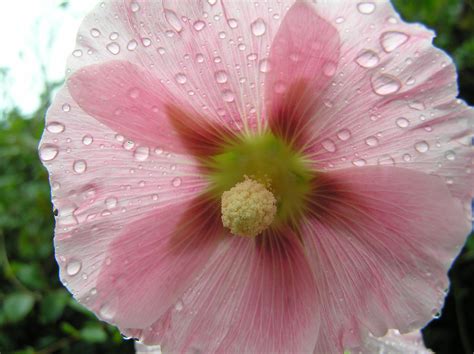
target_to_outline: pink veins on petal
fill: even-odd
[[[39,155],[50,174],[53,203],[57,210],[55,244],[61,279],[77,300],[123,332],[147,345],[160,344],[164,352],[288,352],[339,353],[346,349],[369,350],[400,342],[403,348],[423,348],[400,334],[420,329],[441,309],[448,284],[447,271],[469,233],[473,190],[472,109],[457,98],[456,71],[449,56],[432,46],[433,33],[421,26],[403,23],[388,1],[367,2],[341,1],[333,2],[271,1],[259,3],[223,1],[123,1],[104,1],[83,21],[76,46],[84,55],[69,57],[69,76],[49,109]],[[257,236],[233,235],[222,223],[223,212],[241,223],[244,214],[221,208],[221,194],[246,178],[275,197],[276,213],[271,224]],[[247,204],[241,195],[233,195],[232,201],[257,214],[269,211]]]

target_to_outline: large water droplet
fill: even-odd
[[[262,59],[259,63],[259,71],[263,73],[267,73],[270,72],[271,68],[271,65],[269,60],[267,59]]]
[[[120,46],[119,44],[115,42],[110,42],[106,47],[109,52],[114,55],[116,55],[120,53]]]
[[[409,120],[403,117],[401,117],[396,120],[396,125],[401,128],[407,128],[409,125]]]
[[[179,187],[182,183],[182,181],[180,177],[177,177],[173,179],[172,182],[172,186],[177,187]]]
[[[39,151],[39,155],[42,161],[50,161],[54,159],[58,154],[59,150],[57,146],[52,144],[44,144],[40,147]]]
[[[127,45],[127,49],[131,51],[135,50],[138,46],[138,42],[135,40],[131,40]]]
[[[251,30],[254,36],[261,36],[265,34],[266,30],[266,26],[265,22],[262,18],[258,18],[258,19],[251,23]]]
[[[78,274],[82,267],[82,263],[80,261],[76,260],[72,260],[68,262],[66,266],[66,272],[69,276],[73,276]]]
[[[445,152],[445,157],[447,160],[454,161],[456,157],[456,153],[452,150],[449,150]]]
[[[87,164],[85,160],[76,160],[73,164],[73,169],[77,174],[81,174],[85,172],[87,168]]]
[[[380,40],[380,42],[385,52],[391,52],[393,51],[408,41],[409,37],[407,34],[401,32],[395,31],[388,31],[390,32],[385,32],[381,35]]]
[[[46,127],[47,131],[51,132],[52,133],[57,134],[61,133],[65,130],[65,126],[61,123],[57,122],[50,122]]]
[[[204,29],[206,25],[204,21],[200,20],[197,20],[199,21],[194,22],[193,26],[196,31],[200,31]]]
[[[164,9],[165,18],[172,28],[178,33],[182,31],[183,27],[177,15],[174,11],[166,9],[165,11]]]
[[[138,161],[144,161],[148,159],[150,150],[149,149],[148,147],[144,146],[140,146],[135,150],[134,154],[134,158]]]
[[[187,76],[183,73],[179,73],[175,75],[175,79],[177,83],[181,84],[181,85],[186,83],[187,81]]]
[[[347,141],[351,136],[351,132],[347,129],[342,129],[337,133],[337,137],[341,140],[343,141]]]
[[[361,4],[360,2],[357,6],[358,11],[363,14],[370,14],[374,12],[376,8],[376,5],[372,2],[362,2]]]
[[[401,87],[401,84],[399,80],[393,76],[385,74],[377,75],[372,76],[371,82],[374,92],[379,95],[383,96],[395,93],[399,91]]]
[[[379,63],[380,59],[378,55],[378,54],[371,50],[365,50],[357,56],[355,60],[357,64],[365,68],[371,68],[376,67]]]
[[[425,141],[419,141],[421,142],[417,142],[414,147],[415,147],[415,150],[421,153],[424,153],[428,151],[430,147],[429,148],[429,144]]]
[[[335,143],[331,140],[330,139],[326,139],[321,142],[321,143],[324,149],[329,152],[335,152],[337,148],[336,147]]]
[[[227,22],[230,28],[234,29],[238,27],[238,21],[236,19],[232,18],[230,20],[229,18]]]
[[[71,106],[68,104],[66,103],[62,105],[62,110],[65,112],[69,112],[71,110]]]
[[[374,136],[369,136],[371,137],[366,138],[365,142],[368,146],[373,147],[377,146],[379,143],[378,138]]]
[[[105,204],[108,209],[112,209],[116,207],[118,203],[118,202],[117,198],[113,197],[110,197],[105,200]]]
[[[216,82],[220,83],[221,84],[226,83],[228,79],[228,76],[226,72],[222,70],[215,72],[215,78]]]

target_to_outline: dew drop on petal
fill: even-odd
[[[56,122],[52,122],[48,124],[47,124],[46,128],[48,132],[56,134],[62,133],[65,129],[65,127],[62,123]]]
[[[365,68],[371,68],[375,67],[379,64],[380,60],[378,54],[371,50],[365,50],[358,55],[355,60],[358,65]]]
[[[285,92],[287,87],[285,83],[281,81],[279,81],[275,83],[274,88],[274,92],[278,94],[283,94]]]
[[[374,92],[379,95],[383,96],[392,94],[397,92],[401,89],[401,84],[399,80],[393,76],[385,74],[377,75],[372,76],[371,80],[371,84]]]
[[[175,75],[175,80],[178,84],[182,84],[181,85],[186,83],[187,81],[187,76],[183,73],[179,73]]]
[[[131,40],[127,45],[127,49],[131,51],[135,50],[138,46],[138,42],[135,40]]]
[[[114,55],[116,55],[120,53],[120,46],[119,44],[115,42],[110,42],[106,47],[109,52]]]
[[[226,72],[227,71],[219,70],[221,71],[217,71],[214,76],[217,83],[223,84],[227,82],[228,80],[228,76]]]
[[[357,6],[358,11],[363,14],[370,14],[374,12],[376,7],[376,5],[372,2],[361,2],[363,3],[359,3]]]
[[[351,132],[347,129],[342,129],[337,133],[337,137],[341,140],[343,141],[347,141],[351,136]]]
[[[144,47],[149,47],[152,43],[151,39],[149,38],[142,38],[141,41]]]
[[[68,262],[66,266],[66,272],[69,276],[73,276],[78,274],[82,267],[82,263],[80,261],[76,260],[72,260]]]
[[[59,150],[57,146],[52,144],[44,144],[40,147],[39,151],[39,155],[42,161],[50,161],[54,159],[58,154]]]
[[[362,159],[358,158],[360,159],[356,159],[352,161],[353,165],[358,166],[356,167],[361,167],[366,165],[366,160]]]
[[[179,187],[182,183],[182,181],[180,177],[177,177],[173,179],[172,182],[172,186],[177,187]]]
[[[62,105],[62,110],[65,112],[69,112],[71,110],[71,106],[68,104],[66,103]]]
[[[183,27],[180,20],[175,12],[171,10],[165,9],[164,12],[165,18],[166,20],[173,29],[178,33],[182,31]]]
[[[425,141],[419,141],[421,142],[417,142],[414,146],[416,151],[421,152],[419,153],[424,153],[428,151],[430,147],[429,148],[429,144]]]
[[[392,52],[393,51],[408,41],[409,37],[408,35],[402,32],[394,31],[388,31],[390,32],[385,32],[381,35],[380,40],[380,42],[384,51],[388,52]]]
[[[149,148],[146,146],[140,146],[135,150],[134,155],[135,160],[140,161],[144,161],[148,159],[149,155]]]
[[[112,32],[109,37],[110,39],[114,41],[118,39],[119,37],[119,33],[115,32]]]
[[[91,36],[94,38],[98,38],[101,34],[101,33],[98,29],[94,28],[93,27],[90,31]]]
[[[323,66],[323,74],[329,77],[334,76],[334,75],[336,72],[337,67],[336,63],[335,63],[331,61],[327,61]]]
[[[87,168],[87,164],[85,160],[76,160],[73,164],[73,169],[77,174],[81,174],[85,172]]]
[[[408,104],[409,107],[415,110],[421,111],[425,109],[426,108],[424,103],[420,101],[416,101],[416,100],[409,103]]]
[[[445,158],[450,161],[454,161],[456,157],[456,153],[452,150],[449,150],[445,152]]]
[[[404,154],[402,157],[403,161],[408,162],[410,162],[412,158],[410,154]]]
[[[238,21],[236,19],[232,18],[229,18],[227,22],[230,28],[234,29],[238,27]]]
[[[233,92],[229,90],[226,90],[222,92],[222,96],[224,100],[224,101],[229,103],[234,101],[235,100],[235,96]]]
[[[266,26],[265,22],[262,18],[258,18],[258,19],[251,23],[251,30],[253,35],[257,37],[264,35],[266,31]]]
[[[392,166],[395,165],[395,160],[389,155],[384,155],[380,157],[377,162],[378,162],[379,166],[380,165]]]
[[[130,7],[131,11],[134,13],[138,12],[140,10],[140,6],[136,1],[132,1],[134,2],[131,2]]]
[[[329,139],[326,139],[322,141],[321,144],[326,151],[331,152],[335,152],[337,149],[335,143],[333,141]]]
[[[158,47],[160,48],[157,48],[157,50],[160,55],[164,55],[166,53],[166,49],[162,47]]]
[[[78,57],[82,57],[83,53],[83,51],[79,49],[78,50],[74,50],[72,53],[73,56]]]
[[[271,65],[269,60],[267,59],[262,59],[259,63],[259,71],[263,73],[267,73],[270,72],[271,68]]]
[[[194,22],[193,26],[196,31],[200,31],[204,29],[206,25],[204,21],[200,20],[197,20],[199,21]]]
[[[112,209],[116,207],[118,203],[118,202],[117,198],[113,197],[110,197],[105,200],[105,204],[108,209]]]
[[[371,137],[366,138],[365,142],[368,146],[373,147],[377,146],[379,143],[379,142],[378,138],[374,136],[369,136]]]
[[[401,117],[396,120],[396,125],[400,128],[407,128],[409,125],[410,123],[407,118]]]
[[[115,316],[116,312],[116,301],[112,301],[102,305],[99,311],[99,314],[101,318],[108,321],[112,320]]]

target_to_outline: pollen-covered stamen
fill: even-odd
[[[222,194],[221,202],[222,220],[224,226],[230,229],[231,233],[235,235],[247,237],[255,237],[271,225],[275,216],[277,210],[275,197],[264,185],[246,176],[244,181],[238,183],[232,188]]]

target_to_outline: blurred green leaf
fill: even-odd
[[[69,300],[70,295],[64,290],[58,288],[58,290],[48,293],[44,298],[41,304],[40,309],[40,319],[41,323],[51,323],[55,321],[62,316],[64,310]]]
[[[103,342],[107,340],[107,334],[104,329],[99,323],[93,322],[89,322],[81,329],[80,334],[81,338],[86,341],[92,343],[99,343]]]
[[[13,273],[18,279],[21,282],[27,287],[34,289],[41,289],[47,287],[47,283],[46,278],[40,266],[36,263],[27,264],[16,262],[11,262],[11,266]]]
[[[33,295],[29,293],[23,292],[10,293],[6,298],[3,305],[3,309],[5,316],[6,320],[10,322],[17,322],[21,320],[28,315],[33,308],[35,300]]]

